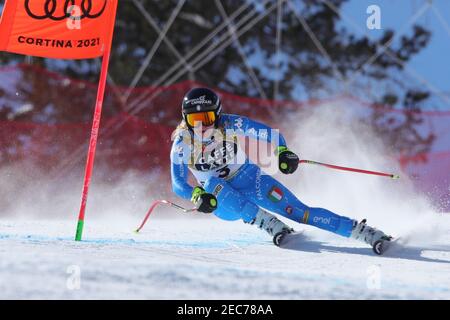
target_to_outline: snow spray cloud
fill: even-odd
[[[292,115],[286,127],[295,128],[287,137],[289,147],[299,154],[300,158],[371,170],[376,170],[400,174],[400,180],[341,171],[305,164],[300,165],[294,180],[291,176],[279,177],[303,202],[310,206],[327,208],[337,213],[358,219],[367,218],[369,225],[378,227],[389,234],[407,236],[414,242],[438,237],[441,228],[448,228],[448,217],[440,216],[426,197],[414,188],[413,183],[401,169],[395,156],[387,151],[388,149],[368,124],[364,124],[358,117],[362,111],[360,106],[345,104],[337,101],[309,108]]]
[[[42,219],[73,220],[75,225],[80,203],[82,183],[83,168],[74,169],[71,173],[61,179],[53,180],[48,177],[48,173],[30,164],[20,163],[12,166],[3,167],[0,171],[0,200],[1,206],[0,219],[40,220]],[[153,200],[167,197],[169,192],[164,184],[155,185],[155,181],[161,181],[160,173],[156,172],[145,173],[133,171],[125,172],[110,182],[108,178],[112,173],[110,168],[104,167],[99,164],[94,171],[94,175],[89,194],[87,209],[87,227],[90,220],[100,220],[109,227],[126,228],[133,230],[147,210]],[[160,218],[179,216],[175,211],[166,209],[154,216]]]

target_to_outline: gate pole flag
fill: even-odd
[[[0,51],[4,51],[26,55],[60,59],[86,59],[102,57],[102,65],[94,113],[83,186],[79,217],[75,239],[81,241],[89,186],[92,174],[104,95],[115,21],[118,0],[6,0],[0,20]]]

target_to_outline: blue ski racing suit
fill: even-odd
[[[186,199],[190,199],[194,189],[188,182],[188,168],[205,191],[217,197],[217,209],[213,211],[216,216],[224,220],[233,221],[241,219],[249,224],[256,216],[260,208],[283,216],[298,223],[308,224],[349,238],[356,220],[338,215],[326,209],[307,206],[282,184],[271,176],[263,172],[260,167],[250,161],[237,140],[237,136],[244,136],[270,143],[276,147],[286,146],[285,140],[281,134],[274,135],[270,127],[243,116],[227,114],[222,114],[217,128],[224,132],[232,132],[231,136],[227,134],[221,139],[209,139],[206,143],[186,128],[179,128],[175,134],[171,152],[171,174],[173,191],[179,196]],[[201,146],[196,148],[196,144]]]

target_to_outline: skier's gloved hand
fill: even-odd
[[[276,151],[277,157],[278,155],[279,165],[279,169],[282,173],[287,174],[291,174],[297,170],[299,163],[299,157],[285,146],[279,146]]]
[[[197,211],[205,213],[210,213],[217,209],[217,201],[216,197],[212,194],[206,192],[202,187],[196,186],[193,191],[192,194],[191,200],[195,205],[197,207]]]

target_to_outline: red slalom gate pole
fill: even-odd
[[[106,88],[107,75],[109,64],[115,23],[113,23],[107,40],[108,41],[105,45],[105,50],[102,57],[102,62],[98,88],[94,113],[88,152],[87,157],[82,193],[80,208],[76,232],[75,241],[81,241],[84,225],[85,213],[89,188],[93,170],[95,156],[98,137],[105,90]],[[117,6],[117,2],[112,17],[112,21],[116,22]]]
[[[153,202],[144,219],[141,224],[135,231],[137,233],[143,228],[147,221],[149,217],[155,208],[160,204],[166,204],[171,206],[184,212],[185,213],[192,212],[197,210],[197,208],[187,209],[180,206],[176,204],[166,200],[157,200]]]
[[[93,170],[95,156],[98,137],[101,117],[104,95],[106,86],[107,74],[109,64],[110,52],[110,47],[102,57],[102,63],[98,89],[92,127],[85,171],[81,202],[75,238],[76,241],[81,241],[84,224],[85,213],[89,188]]]
[[[388,177],[394,179],[398,179],[401,177],[398,175],[392,174],[374,171],[365,170],[361,169],[346,167],[329,164],[319,162],[310,160],[301,160],[300,159],[299,164],[311,164],[323,166],[334,169],[348,171],[360,173],[367,174],[382,176]]]

